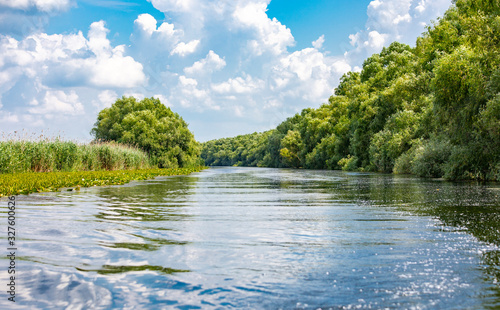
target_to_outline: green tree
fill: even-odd
[[[200,164],[199,156],[200,149],[192,133],[188,130],[186,122],[176,113],[161,103],[158,99],[148,98],[138,101],[132,97],[123,97],[115,102],[111,107],[103,109],[98,115],[97,120],[91,133],[97,140],[110,141],[137,146],[148,153],[153,163],[161,167],[183,167]]]
[[[299,153],[302,146],[300,132],[293,130],[289,130],[286,136],[282,139],[281,144],[284,147],[280,151],[280,155],[284,158],[288,165],[289,166],[294,168],[298,168],[302,165],[299,157]]]
[[[411,173],[428,177],[442,177],[450,179],[500,180],[500,35],[500,0],[456,0],[443,17],[434,22],[417,41],[415,49],[395,41],[380,52],[366,59],[361,72],[350,72],[344,75],[329,102],[315,109],[309,108],[289,118],[265,135],[253,134],[204,145],[210,162],[229,162],[241,165],[255,165],[273,167],[300,167],[318,169],[335,169]]]

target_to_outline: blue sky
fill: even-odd
[[[361,68],[364,59],[396,40],[412,45],[418,36],[451,5],[451,0],[361,0],[355,1],[333,0],[154,0],[145,1],[111,0],[0,0],[0,131],[9,134],[15,132],[38,133],[83,141],[91,140],[90,131],[100,110],[109,106],[120,96],[156,97],[187,121],[197,140],[201,141],[271,129],[287,118],[307,107],[317,107],[328,100],[343,73]]]

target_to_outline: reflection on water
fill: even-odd
[[[500,251],[499,184],[453,183],[402,176],[341,172],[229,167],[210,169],[188,176],[169,177],[131,183],[127,185],[83,189],[79,192],[48,193],[18,197],[18,283],[16,308],[23,309],[207,309],[341,309],[346,308],[482,309],[500,307]],[[11,307],[5,295],[0,301],[0,308]],[[7,283],[7,272],[0,272],[0,285]],[[6,213],[3,207],[0,221],[5,221]]]
[[[169,268],[165,268],[160,266],[151,266],[147,265],[135,266],[121,266],[109,265],[105,265],[101,268],[96,270],[88,270],[77,268],[76,269],[80,271],[92,272],[96,272],[99,274],[110,274],[130,272],[139,271],[144,271],[148,270],[155,271],[166,274],[171,274],[179,272],[189,272],[189,270],[178,270]]]

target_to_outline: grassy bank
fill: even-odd
[[[133,180],[138,180],[151,179],[160,176],[185,175],[193,172],[197,172],[203,169],[203,167],[195,167],[197,168],[151,169],[100,171],[42,172],[8,173],[4,174],[0,174],[0,197],[5,196],[21,194],[27,194],[35,192],[42,192],[57,191],[66,187],[78,190],[82,187],[100,186],[107,185],[119,185],[127,183]]]
[[[0,173],[52,172],[57,171],[81,171],[114,170],[143,169],[152,168],[147,153],[135,148],[115,143],[102,143],[78,144],[70,141],[52,140],[47,140],[36,141],[14,140],[0,142]]]

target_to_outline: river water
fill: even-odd
[[[148,181],[135,181],[123,186],[85,188],[78,192],[43,193],[16,197],[17,213],[16,304],[7,300],[7,232],[2,228],[0,251],[5,253],[0,261],[1,309],[22,309],[382,309],[491,309],[500,307],[500,184],[455,183],[392,175],[280,169],[223,167],[209,169],[186,176],[164,177]],[[6,227],[7,199],[1,202],[1,227]]]

